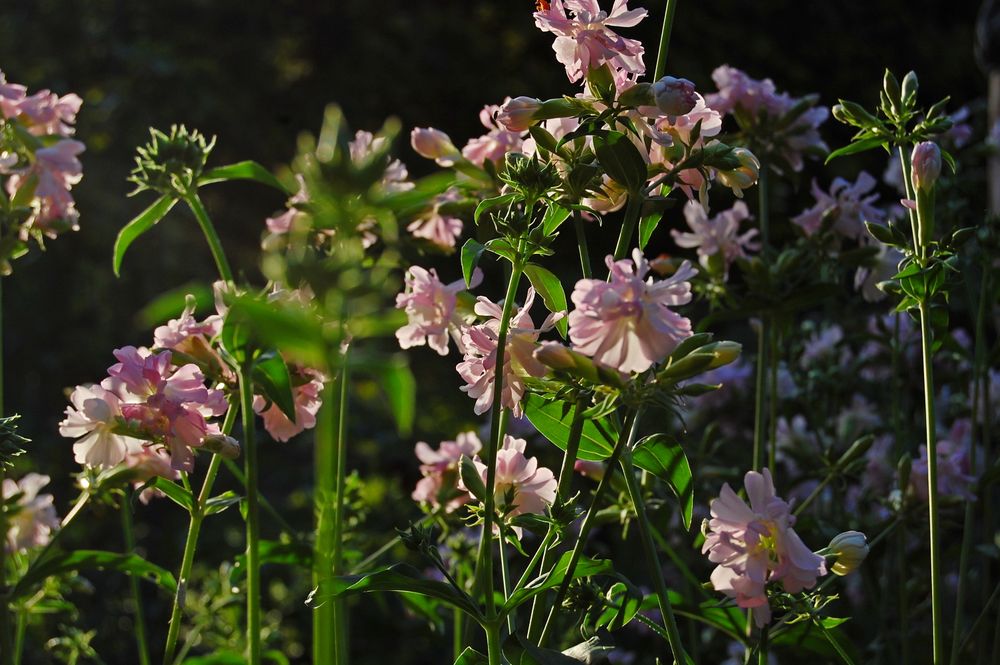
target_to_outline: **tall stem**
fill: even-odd
[[[666,3],[658,50],[657,60],[654,72],[653,81],[658,80],[664,76],[666,68],[666,61],[677,2],[677,0],[667,0]]]
[[[337,400],[342,392],[339,388],[343,378],[341,373],[335,381],[327,381],[323,389],[323,402],[318,416],[315,437],[315,482],[314,497],[316,528],[313,568],[313,586],[318,586],[326,579],[332,575],[333,565],[334,534],[332,512],[332,501],[336,487],[336,471],[337,451],[336,434],[339,430],[338,421],[340,410]],[[332,602],[325,602],[313,609],[313,663],[335,663],[337,658],[336,651],[336,605]]]
[[[927,469],[930,553],[931,595],[933,646],[933,665],[942,665],[945,661],[944,638],[944,621],[942,607],[942,589],[940,550],[940,533],[937,482],[936,428],[932,355],[933,335],[930,322],[929,304],[925,299],[920,304],[921,339],[923,362],[924,396],[927,449]]]
[[[180,569],[177,578],[177,588],[172,607],[164,653],[163,665],[173,665],[181,623],[181,618],[187,589],[202,522],[204,518],[203,508],[211,493],[214,482],[221,464],[219,455],[212,455],[203,483],[195,504],[190,514],[190,521]],[[224,435],[230,433],[240,410],[239,406],[231,403],[224,420],[221,431]]]
[[[629,495],[635,511],[647,566],[652,576],[660,610],[668,638],[668,643],[675,663],[686,663],[687,660],[669,598],[669,594],[657,554],[640,486],[636,479],[630,450],[626,450],[621,458],[621,464]],[[633,424],[633,430],[637,427],[638,417]]]
[[[757,185],[758,201],[758,213],[760,229],[761,247],[761,252],[766,253],[770,246],[770,213],[769,190],[769,164],[761,158]]]
[[[346,426],[348,401],[347,390],[349,378],[346,349],[341,357],[342,367],[337,404],[338,412],[337,416],[334,509],[332,571],[334,576],[344,574],[343,547],[345,534],[344,525],[344,509],[346,489]],[[342,598],[336,598],[333,604],[335,612],[335,645],[337,658],[336,663],[344,664],[348,663],[348,645],[347,612]]]
[[[129,577],[135,615],[134,624],[134,630],[140,665],[150,665],[151,661],[149,655],[147,635],[143,606],[140,589],[139,580],[135,575]],[[132,501],[132,489],[127,489],[122,500],[121,513],[123,537],[126,554],[134,554],[135,544],[133,529]]]
[[[246,622],[247,660],[249,665],[259,665],[261,656],[261,603],[259,541],[258,452],[255,440],[255,414],[253,410],[253,384],[251,376],[251,366],[249,361],[238,370],[243,431],[244,471],[246,479],[246,589],[247,597],[246,601],[247,615]]]
[[[760,328],[758,336],[754,420],[753,450],[752,469],[759,472],[764,462],[765,453],[766,403],[767,350],[769,346],[768,342],[770,334],[770,319],[765,313],[760,320]]]
[[[619,236],[614,253],[614,261],[621,260],[627,256],[638,221],[641,210],[642,197],[640,193],[634,193],[630,192],[628,196],[628,200],[622,227]]]
[[[186,195],[185,200],[195,217],[207,241],[218,271],[223,281],[233,282],[233,275],[218,235],[196,191]]]
[[[911,156],[908,145],[899,145],[897,148],[900,159],[905,193],[909,200],[916,201],[916,196],[912,185],[911,174]],[[917,212],[911,209],[907,208],[908,217],[910,222],[913,241],[916,249],[919,242]]]
[[[582,274],[584,279],[588,279],[592,277],[592,272],[585,226],[581,213],[577,210],[573,210],[572,215],[577,242]]]

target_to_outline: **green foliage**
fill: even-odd
[[[635,465],[651,473],[665,482],[680,502],[682,521],[686,530],[690,529],[694,503],[694,485],[690,465],[682,447],[674,437],[666,434],[653,434],[639,441],[632,452]]]

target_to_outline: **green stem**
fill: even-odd
[[[505,602],[511,596],[511,582],[510,577],[509,564],[503,534],[498,539],[500,560],[502,589]],[[508,612],[506,618],[507,628],[509,634],[513,635],[516,629],[514,612]]]
[[[629,192],[628,200],[622,227],[619,236],[614,253],[614,260],[617,261],[625,258],[628,254],[641,210],[642,196],[638,193]]]
[[[622,470],[637,519],[644,553],[648,569],[652,576],[660,610],[668,638],[668,643],[675,663],[685,663],[687,660],[669,598],[669,594],[657,554],[641,490],[636,478],[630,450],[626,450],[620,460]],[[632,429],[637,430],[638,417],[634,420]],[[634,432],[629,438],[634,440]]]
[[[211,493],[220,465],[221,456],[212,455],[202,486],[194,507],[190,514],[190,521],[181,564],[177,579],[177,587],[172,607],[164,653],[163,665],[173,665],[181,623],[181,618],[187,589],[202,522],[204,518],[203,508]],[[221,430],[223,434],[229,434],[240,410],[236,404],[230,403]]]
[[[491,621],[487,621],[484,625],[487,641],[487,655],[489,665],[503,665],[504,662],[501,650],[501,623],[495,619]]]
[[[657,81],[664,76],[666,68],[666,61],[677,2],[677,0],[667,0],[666,3],[658,50],[658,53],[654,72],[653,81]]]
[[[132,597],[135,608],[134,630],[140,665],[150,665],[151,661],[149,653],[146,627],[139,580],[135,575],[129,576]],[[122,500],[121,513],[123,536],[126,554],[134,554],[135,544],[133,529],[132,500],[132,490],[128,488]]]
[[[303,541],[302,537],[294,527],[282,516],[268,499],[263,494],[258,491],[260,506],[264,512],[268,514],[283,531],[298,541]],[[243,472],[237,463],[232,460],[227,458],[223,458],[222,462],[233,476],[245,489],[246,485],[246,478]]]
[[[778,387],[777,389],[779,364],[778,357],[778,350],[780,343],[777,332],[777,328],[772,320],[769,331],[770,345],[768,353],[769,377],[769,386],[768,390],[769,400],[769,408],[768,437],[766,441],[768,464],[768,468],[773,471],[776,467],[777,433]]]
[[[584,279],[588,279],[592,277],[592,272],[585,226],[581,213],[577,210],[573,210],[572,215],[577,242],[582,274]]]
[[[985,617],[989,615],[989,610],[1000,595],[1000,585],[997,585],[984,604],[982,609],[977,617],[973,622],[960,644],[959,651],[963,651],[967,647],[969,642],[975,633]]]
[[[922,346],[926,434],[927,445],[928,518],[929,530],[933,652],[933,665],[942,665],[945,661],[944,636],[944,628],[940,550],[940,533],[937,482],[936,428],[932,355],[933,336],[930,320],[929,303],[925,300],[920,303],[921,342]]]
[[[761,247],[761,252],[766,253],[770,247],[770,213],[769,190],[769,166],[765,160],[761,158],[757,185],[758,199],[758,213],[760,229]]]
[[[244,472],[246,479],[246,595],[246,622],[247,660],[249,665],[260,665],[261,653],[261,599],[259,545],[258,451],[255,439],[255,414],[253,410],[253,382],[251,376],[251,361],[247,361],[238,371],[243,431]]]
[[[24,639],[26,634],[28,618],[28,614],[27,610],[22,609],[17,612],[17,618],[14,645],[14,661],[15,665],[20,665],[22,658],[24,643]]]
[[[337,405],[339,410],[337,418],[335,478],[332,571],[334,576],[342,575],[344,571],[344,557],[345,521],[344,514],[346,490],[347,458],[346,424],[347,420],[349,374],[346,347],[341,357],[342,366]],[[344,664],[348,662],[348,617],[344,598],[336,598],[333,603],[336,617],[336,631],[334,639],[337,652],[337,663]]]
[[[554,618],[568,591],[573,575],[596,519],[600,502],[610,486],[614,474],[614,470],[626,448],[630,447],[633,442],[630,437],[636,433],[632,426],[636,416],[634,412],[626,417],[625,422],[611,455],[608,459],[606,471],[595,492],[585,516],[575,543],[563,582],[559,587],[554,601],[550,608],[546,621],[537,642],[538,646],[543,647],[554,625]]]
[[[823,625],[821,618],[813,623],[818,626],[826,639],[838,654],[842,660],[847,665],[855,665],[853,659],[845,652],[843,648],[831,633],[827,627]],[[760,661],[762,665],[766,665],[766,658]]]
[[[224,282],[233,282],[233,275],[218,235],[210,218],[196,190],[183,197],[194,215],[207,241],[220,276]]]
[[[453,630],[452,640],[453,652],[453,661],[458,661],[464,649],[463,632],[463,611],[457,608],[453,608],[453,620],[452,624]]]
[[[767,359],[768,340],[770,335],[770,323],[769,318],[765,313],[760,320],[760,329],[758,335],[754,420],[753,449],[752,469],[759,472],[763,464],[765,452],[766,391]]]
[[[907,587],[907,577],[905,573],[908,561],[906,550],[907,533],[905,528],[901,528],[896,539],[896,553],[897,565],[900,638],[900,663],[909,662],[910,643],[909,628],[909,599]]]
[[[338,403],[343,376],[341,372],[337,379],[326,382],[323,389],[322,405],[318,415],[315,437],[315,481],[314,498],[316,525],[316,536],[314,548],[313,577],[313,587],[318,586],[332,575],[333,565],[334,534],[332,514],[333,498],[336,486],[336,434],[339,430],[338,421],[340,410]],[[313,608],[313,663],[335,663],[337,656],[334,638],[337,624],[335,603],[327,602]]]
[[[911,179],[911,156],[907,146],[899,145],[897,148],[900,158],[903,177],[904,187],[907,199],[914,201],[916,200],[916,196]],[[911,227],[911,232],[915,248],[918,247],[919,240],[917,214],[914,210],[907,208],[908,215]],[[920,255],[918,248],[918,256]]]
[[[768,665],[768,627],[766,626],[761,630],[760,639],[757,651],[758,655],[758,665]]]

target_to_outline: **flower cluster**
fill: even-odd
[[[414,500],[435,509],[444,506],[446,512],[451,512],[470,500],[469,494],[459,487],[458,464],[463,456],[473,458],[482,449],[482,444],[474,431],[460,433],[454,441],[442,441],[437,450],[433,450],[427,443],[420,441],[415,445],[415,454],[421,463],[420,470],[422,475],[411,495]]]
[[[815,205],[793,218],[792,222],[799,226],[806,235],[812,235],[819,231],[824,221],[832,216],[832,229],[842,236],[860,241],[868,238],[865,223],[882,224],[885,218],[885,212],[873,205],[880,196],[871,193],[878,181],[866,172],[862,171],[854,185],[842,178],[835,178],[828,193],[822,190],[814,179],[812,185],[812,193],[816,201]]]
[[[739,223],[751,217],[745,203],[737,201],[732,208],[709,218],[706,209],[696,201],[688,201],[684,209],[685,218],[692,232],[671,231],[675,243],[681,248],[696,248],[701,265],[707,270],[712,270],[715,266],[713,262],[721,262],[723,276],[727,275],[729,266],[738,258],[746,257],[748,251],[757,251],[760,245],[752,240],[759,233],[755,228],[739,234]]]
[[[411,266],[405,276],[405,291],[397,295],[396,306],[406,312],[409,322],[396,331],[396,336],[402,349],[426,345],[442,356],[447,354],[449,332],[454,338],[460,353],[464,353],[461,329],[466,323],[456,310],[457,294],[465,289],[464,279],[446,285],[441,282],[434,268],[428,270],[418,266]],[[476,286],[481,281],[482,273],[476,270],[472,286]]]
[[[49,544],[52,532],[59,528],[60,522],[55,510],[53,496],[49,494],[39,494],[40,490],[49,483],[50,477],[34,473],[28,473],[18,481],[8,478],[3,479],[0,489],[0,496],[5,502],[17,497],[16,504],[7,508],[7,532],[5,536],[4,546],[7,552],[17,552]]]

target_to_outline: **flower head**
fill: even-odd
[[[376,136],[369,132],[360,129],[356,134],[354,139],[349,144],[349,150],[352,162],[359,165],[364,163],[386,148],[386,139],[381,136]],[[410,190],[416,185],[408,180],[408,172],[405,166],[400,160],[386,157],[386,168],[381,183],[381,189],[387,193],[395,193]]]
[[[649,264],[637,248],[631,258],[615,262],[610,255],[605,259],[610,272],[610,281],[583,279],[577,282],[571,298],[576,308],[569,316],[569,336],[575,350],[624,372],[641,372],[665,358],[680,341],[691,334],[691,324],[688,319],[672,311],[670,307],[688,303],[691,299],[690,280],[697,272],[686,260],[670,278],[657,281],[650,277],[644,281],[649,271]]]
[[[731,209],[722,212],[710,219],[704,207],[695,201],[687,201],[684,210],[685,219],[693,232],[689,233],[670,230],[675,242],[680,247],[697,249],[699,260],[703,267],[708,268],[712,257],[718,255],[722,260],[726,270],[735,259],[745,257],[748,251],[756,251],[760,246],[752,240],[758,233],[757,229],[751,229],[739,235],[739,223],[750,218],[749,210],[744,202],[738,200]]]
[[[666,116],[682,116],[693,111],[700,97],[695,91],[695,85],[687,79],[666,76],[653,83],[650,90],[655,100],[657,108]]]
[[[447,512],[451,512],[468,501],[470,497],[468,493],[459,489],[458,464],[463,455],[472,459],[483,447],[474,431],[460,433],[454,441],[442,441],[437,450],[433,450],[428,444],[422,441],[416,444],[415,453],[421,464],[420,469],[422,476],[411,495],[414,500],[437,508],[444,505]]]
[[[109,468],[124,461],[131,442],[139,442],[134,439],[116,432],[123,419],[120,400],[116,394],[98,385],[82,385],[76,387],[70,397],[72,406],[66,409],[66,417],[59,425],[59,433],[65,437],[78,439],[73,447],[75,462],[94,468]]]
[[[831,541],[828,547],[828,556],[836,559],[830,571],[839,576],[844,576],[854,571],[863,561],[867,557],[869,546],[865,534],[857,531],[846,531],[835,536]]]
[[[53,504],[54,500],[52,494],[39,494],[40,489],[49,483],[50,477],[34,473],[28,473],[19,482],[9,478],[4,479],[0,488],[4,501],[20,494],[15,507],[8,514],[8,529],[5,535],[5,548],[7,552],[25,551],[30,548],[48,544],[52,532],[60,527],[60,523]]]
[[[878,194],[870,194],[877,184],[876,179],[866,172],[862,171],[854,184],[842,178],[835,178],[828,193],[819,188],[817,182],[813,180],[812,193],[816,201],[815,205],[792,219],[807,235],[812,235],[819,230],[825,218],[834,216],[833,229],[845,237],[860,239],[866,237],[865,221],[876,224],[882,223],[885,218],[885,212],[872,204],[879,199]]]
[[[420,156],[434,160],[439,166],[450,167],[463,157],[448,135],[443,131],[433,128],[414,128],[411,132],[411,146]]]
[[[397,295],[396,307],[406,311],[408,323],[395,332],[402,349],[427,345],[441,355],[446,355],[448,351],[448,333],[452,330],[461,353],[463,346],[457,328],[465,323],[456,313],[456,294],[466,288],[464,280],[458,280],[446,285],[440,281],[434,268],[428,270],[418,266],[411,266],[405,276],[405,291]],[[476,271],[472,286],[481,281],[481,272]]]
[[[532,125],[535,114],[541,109],[542,103],[540,99],[522,96],[511,99],[509,98],[501,106],[496,116],[496,120],[499,125],[512,132],[524,132]]]
[[[294,423],[275,403],[269,403],[267,399],[259,395],[254,396],[253,408],[255,412],[262,416],[265,428],[271,437],[277,441],[286,442],[297,434],[316,425],[316,416],[322,404],[321,395],[325,377],[318,371],[303,367],[289,367],[293,382],[292,394],[294,399],[295,415]]]
[[[484,135],[470,140],[462,150],[462,156],[470,162],[481,167],[487,160],[497,164],[501,163],[508,153],[517,151],[521,148],[523,141],[520,132],[511,131],[498,124],[494,119],[499,112],[501,107],[496,105],[486,105],[480,112],[479,117],[482,124],[489,131]],[[510,101],[509,97],[503,101],[505,105]]]
[[[919,190],[927,190],[931,189],[940,175],[942,166],[942,160],[940,148],[933,141],[923,141],[914,146],[911,158],[911,177],[914,189]]]

